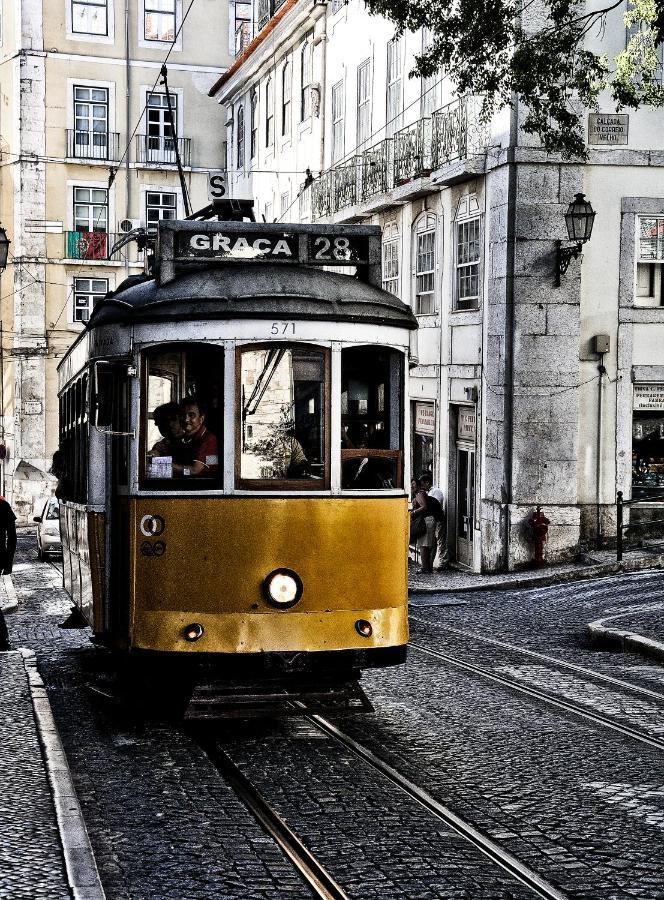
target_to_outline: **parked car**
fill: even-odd
[[[37,523],[38,558],[44,560],[47,553],[62,554],[62,548],[60,532],[60,509],[59,500],[55,497],[50,497],[45,503],[40,515],[35,516],[33,520]]]

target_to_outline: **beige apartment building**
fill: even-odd
[[[192,211],[207,205],[207,171],[222,168],[225,150],[225,114],[206,94],[228,65],[234,34],[227,0],[202,0],[191,5],[183,0],[0,0],[0,219],[11,241],[9,263],[0,283],[2,341],[0,353],[2,419],[0,441],[5,447],[0,487],[23,519],[31,515],[34,503],[51,489],[47,471],[58,442],[57,363],[83,327],[95,303],[126,277],[143,271],[142,253],[134,242],[112,253],[118,238],[135,228],[154,228],[158,219],[186,216],[183,180]],[[166,56],[170,104],[160,73]],[[183,165],[183,178],[178,174],[176,149]]]

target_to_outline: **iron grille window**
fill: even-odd
[[[456,309],[478,309],[480,292],[481,234],[479,207],[475,195],[469,195],[461,200],[457,213],[455,226],[456,234],[456,260],[455,289]]]
[[[426,214],[417,221],[415,228],[415,315],[427,315],[435,312],[435,278],[436,256],[435,244],[436,240],[436,217],[431,214]]]
[[[390,292],[396,296],[400,296],[400,261],[399,228],[395,221],[386,225],[383,231],[382,256],[382,275],[383,289]]]
[[[146,40],[157,41],[175,41],[176,0],[144,0],[144,36]]]
[[[72,16],[72,32],[104,36],[108,34],[108,5],[107,0],[72,0],[71,10]]]
[[[270,147],[274,141],[274,98],[272,77],[269,77],[266,83],[265,90],[265,135],[266,147]]]
[[[237,114],[237,136],[236,140],[237,158],[237,168],[241,170],[244,166],[245,127],[244,118],[244,106],[240,104]]]
[[[257,152],[258,134],[258,120],[257,115],[258,95],[256,89],[253,89],[251,93],[250,102],[250,154],[252,159],[255,158]]]
[[[177,194],[169,192],[149,191],[146,194],[146,225],[148,233],[155,234],[157,231],[157,223],[162,220],[175,220],[177,217]]]
[[[357,123],[357,142],[358,146],[369,139],[371,132],[371,64],[370,60],[366,60],[357,68],[357,102],[358,106]]]
[[[301,73],[300,90],[300,120],[302,121],[311,115],[311,103],[312,61],[313,45],[310,34],[305,41],[300,52]]]
[[[344,155],[344,82],[340,81],[332,87],[332,162],[339,160]]]
[[[282,106],[281,129],[281,134],[285,137],[290,136],[291,130],[291,68],[290,63],[286,62],[283,67],[282,72]]]
[[[386,111],[387,115],[386,130],[388,136],[398,129],[401,108],[402,70],[401,61],[401,40],[396,38],[387,43],[387,77],[386,100]]]
[[[74,278],[73,293],[73,321],[78,322],[87,322],[96,303],[103,299],[107,293],[109,285],[108,279]]]

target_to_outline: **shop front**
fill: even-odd
[[[423,473],[428,472],[432,477],[434,484],[438,482],[434,474],[434,443],[436,424],[435,404],[431,402],[423,402],[417,401],[413,403],[412,418],[413,423],[411,472],[415,478],[419,478]]]
[[[474,406],[457,406],[456,411],[457,424],[455,464],[456,473],[455,496],[455,546],[457,563],[472,569],[474,558],[475,465],[476,443],[476,410]]]
[[[632,499],[646,501],[664,501],[664,384],[635,384],[634,389],[632,423]]]

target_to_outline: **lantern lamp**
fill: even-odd
[[[0,224],[0,272],[6,269],[8,257],[10,241],[7,236],[5,229]]]
[[[566,272],[572,259],[577,259],[581,255],[583,244],[590,239],[596,214],[591,205],[583,193],[577,193],[574,199],[570,204],[565,214],[565,219],[569,240],[576,243],[571,247],[562,247],[562,241],[556,241],[556,277],[555,286],[559,288],[561,275]]]

